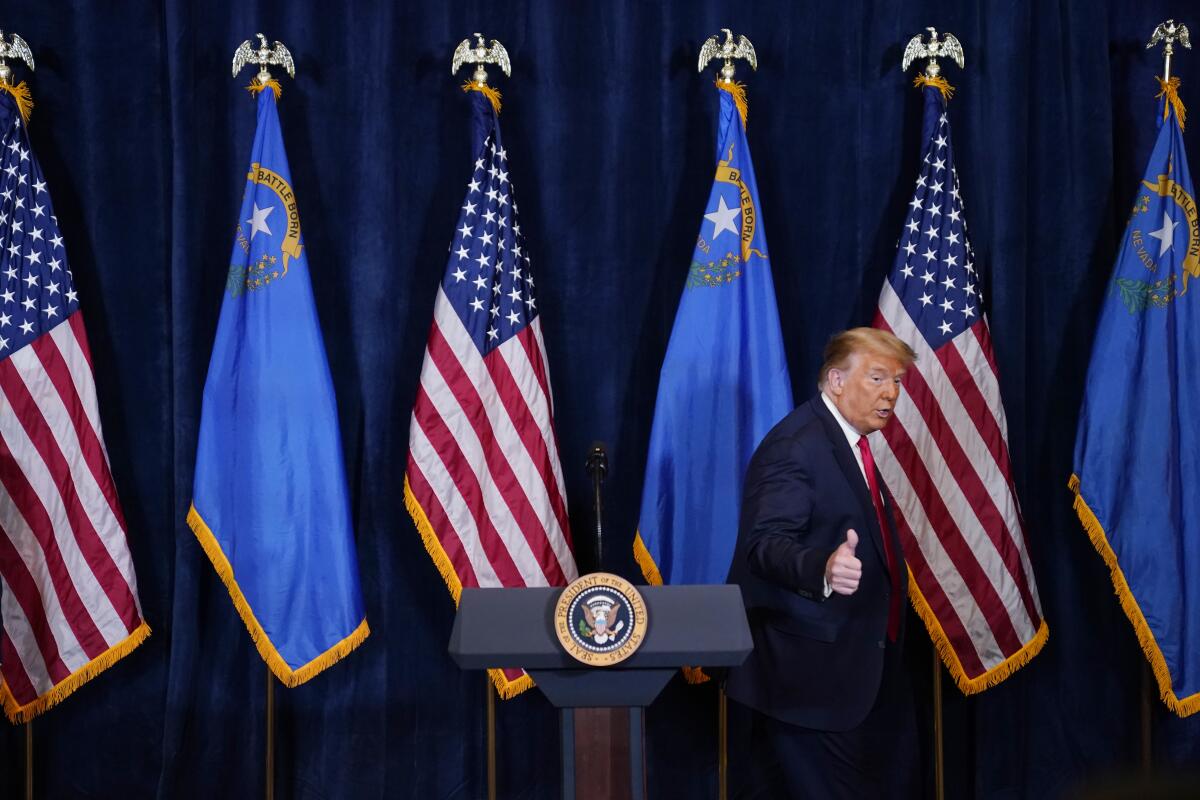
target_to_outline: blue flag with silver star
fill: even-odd
[[[720,102],[716,172],[661,371],[651,435],[634,554],[648,582],[656,584],[725,583],[736,540],[742,483],[752,453],[765,434],[792,409],[792,398],[759,199],[744,127],[733,93],[742,89],[718,83]]]
[[[289,686],[300,685],[357,647],[369,633],[363,610],[334,391],[315,306],[301,231],[297,200],[293,190],[273,90],[259,90],[257,128],[203,400],[192,504],[188,521],[229,592],[262,657],[280,681]]]
[[[1200,417],[1200,313],[1192,305],[1200,302],[1200,221],[1176,108],[1178,79],[1172,79],[1164,87],[1158,137],[1138,190],[1101,313],[1089,367],[1078,429],[1071,487],[1076,492],[1075,508],[1092,541],[1109,568],[1123,609],[1130,619],[1154,673],[1162,700],[1181,717],[1200,711],[1200,606],[1194,601],[1200,587],[1200,432],[1194,421]]]

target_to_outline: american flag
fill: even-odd
[[[405,500],[429,551],[457,602],[462,587],[516,587],[561,586],[577,577],[568,524],[566,498],[554,431],[550,381],[530,260],[519,223],[506,150],[502,145],[497,117],[483,95],[475,93],[479,148],[450,249],[449,263],[438,293],[411,424]],[[533,684],[520,670],[492,670],[492,678],[502,696],[510,697]]]
[[[150,631],[142,619],[124,520],[110,471],[101,429],[89,347],[61,235],[40,166],[32,152],[22,120],[9,97],[0,92],[0,270],[0,493],[0,669],[4,707],[12,721],[25,721],[55,703],[139,644]]]
[[[961,690],[973,694],[1004,679],[1039,651],[1047,636],[1010,465],[1006,422],[988,323],[983,313],[979,275],[968,237],[944,101],[937,88],[925,88],[924,155],[893,270],[883,285],[874,326],[890,330],[916,350],[917,361],[906,375],[894,422],[871,438],[880,469],[892,495],[905,556],[911,572],[910,597]]]

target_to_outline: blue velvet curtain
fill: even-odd
[[[483,798],[485,678],[459,672],[444,653],[454,608],[401,503],[408,423],[434,297],[468,172],[469,102],[447,70],[455,43],[477,30],[503,41],[513,58],[513,78],[496,80],[505,95],[502,121],[539,289],[556,397],[558,429],[577,541],[586,541],[588,494],[582,461],[591,440],[609,443],[607,568],[636,577],[630,553],[658,374],[712,175],[717,100],[710,75],[694,71],[700,42],[723,25],[750,36],[761,60],[757,74],[740,67],[750,97],[749,129],[796,397],[810,395],[823,341],[835,330],[867,321],[892,256],[916,169],[921,97],[898,67],[904,41],[930,24],[955,33],[966,47],[967,69],[946,68],[958,92],[949,106],[972,241],[984,268],[1016,471],[1051,639],[1043,653],[1011,679],[973,699],[946,686],[947,797],[1048,798],[1138,762],[1142,658],[1100,561],[1074,518],[1065,484],[1090,340],[1126,212],[1152,140],[1160,56],[1142,48],[1156,22],[1184,11],[1166,0],[823,2],[369,2],[132,0],[119,3],[7,0],[0,23],[29,40],[38,60],[32,133],[68,245],[94,354],[107,445],[127,515],[146,616],[156,633],[142,648],[34,723],[35,772],[40,797],[255,798],[263,783],[265,668],[184,520],[190,493],[200,400],[254,123],[254,104],[228,70],[235,45],[259,30],[288,44],[298,63],[279,104],[338,401],[371,639],[345,661],[297,690],[278,690],[277,796],[284,798]],[[716,691],[675,683],[647,715],[650,794],[660,798],[716,796]],[[558,793],[557,716],[533,691],[499,706],[499,784],[503,798],[552,798]],[[1175,720],[1154,701],[1154,756],[1166,768],[1200,765],[1200,719]],[[0,796],[19,796],[23,731],[0,730]],[[910,655],[924,736],[929,736],[930,651],[915,624]],[[1200,104],[1200,56],[1184,51],[1174,62],[1186,97]],[[731,747],[736,768],[744,740],[736,719]]]

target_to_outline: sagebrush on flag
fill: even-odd
[[[276,105],[276,87],[257,83],[257,126],[203,398],[192,502],[187,520],[228,591],[259,652],[277,678],[287,686],[300,685],[348,654],[370,634],[362,601],[334,389],[315,306],[300,223]]]
[[[743,88],[719,79],[716,169],[661,371],[648,452],[634,556],[650,584],[725,583],[736,541],[743,480],[753,452],[766,433],[792,409],[792,395],[756,181],[745,131]]]
[[[1109,568],[1116,592],[1151,666],[1162,700],[1177,714],[1185,717],[1200,710],[1200,575],[1200,433],[1195,424],[1200,408],[1200,323],[1191,319],[1200,267],[1200,220],[1183,142],[1177,77],[1163,86],[1158,135],[1136,195],[1130,217],[1101,310],[1086,381],[1070,482],[1079,518]]]

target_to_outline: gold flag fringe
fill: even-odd
[[[420,535],[426,550],[451,594],[456,607],[459,603],[462,589],[461,582],[448,556],[445,552],[427,516],[413,492],[406,475],[404,481],[404,495],[405,505]],[[488,674],[499,696],[503,699],[510,699],[533,687],[534,683],[527,673],[514,680],[510,680],[501,669],[489,669]]]
[[[272,78],[264,83],[259,80],[256,75],[246,89],[252,96],[256,96],[266,88],[270,88],[275,95],[276,101],[280,98],[282,91],[281,85],[277,79]]]
[[[955,651],[932,609],[920,590],[910,571],[908,588],[910,601],[927,629],[936,651],[950,673],[956,685],[966,695],[976,694],[1001,682],[1025,665],[1042,650],[1049,636],[1048,624],[1043,619],[1034,637],[1019,650],[1004,661],[973,678],[967,675]]]
[[[635,534],[633,545],[633,557],[640,568],[647,583],[653,586],[663,586],[663,580],[658,567],[645,545],[639,530]]]
[[[660,570],[645,545],[638,530],[633,543],[633,556],[648,584],[652,586],[663,586],[663,581]],[[685,666],[681,668],[685,679],[690,684],[701,684],[711,680],[710,676],[703,672],[702,668]],[[718,86],[722,85],[719,80]]]
[[[475,91],[484,95],[491,103],[494,109],[495,113],[499,114],[501,110],[501,93],[492,87],[487,85],[480,85],[473,81],[467,81],[461,87],[464,92]]]
[[[914,608],[924,624],[942,661],[946,666],[960,690],[967,695],[978,693],[1001,682],[1038,654],[1048,639],[1048,624],[1043,620],[1035,636],[1018,651],[1004,661],[980,675],[973,678],[967,675],[940,624],[910,573],[909,578],[909,595]],[[633,545],[634,557],[648,583],[652,585],[663,585],[661,574],[654,560],[641,538],[640,531],[635,536]],[[684,667],[683,672],[688,683],[698,684],[711,680],[700,668]]]
[[[1067,486],[1075,495],[1073,507],[1089,539],[1108,567],[1121,608],[1133,626],[1140,646],[1148,661],[1158,686],[1160,697],[1170,710],[1182,718],[1200,711],[1200,692],[1181,699],[1173,691],[1170,673],[1160,648],[1130,588],[1101,524],[1082,496],[1079,477],[1072,473]]]
[[[151,631],[147,623],[144,621],[124,639],[78,669],[46,693],[24,706],[19,705],[7,684],[0,681],[0,694],[6,715],[13,724],[25,723],[62,701],[84,684],[130,653],[150,635]]]
[[[0,89],[11,95],[16,103],[19,112],[24,122],[28,123],[32,111],[34,106],[31,91],[28,86],[24,81],[16,85],[9,84],[0,80]]]
[[[412,491],[407,475],[404,479],[404,495],[405,505],[420,535],[426,550],[451,594],[456,607],[458,606],[462,589],[461,582],[448,556],[445,552],[426,514]]]
[[[938,89],[942,94],[944,101],[948,102],[952,97],[955,90],[953,86],[942,76],[932,77],[926,76],[923,72],[916,76],[913,86],[920,88],[927,86],[931,86]]]
[[[1184,131],[1186,116],[1186,109],[1178,93],[1181,82],[1178,77],[1173,77],[1166,81],[1156,75],[1156,78],[1160,85],[1160,92],[1156,95],[1156,99],[1166,97],[1167,104],[1174,108],[1180,131]],[[1168,111],[1165,104],[1163,120],[1167,118]]]
[[[527,673],[522,673],[521,677],[514,680],[509,680],[502,669],[489,669],[488,674],[500,698],[505,700],[513,698],[536,685]]]
[[[367,619],[363,619],[353,632],[311,661],[294,670],[290,667],[270,640],[242,592],[233,573],[233,569],[207,524],[192,504],[187,517],[187,522],[229,593],[237,611],[248,631],[259,653],[275,676],[287,687],[293,688],[306,682],[345,657],[363,643],[370,633]]]
[[[748,112],[748,102],[745,89],[745,84],[739,82],[727,81],[719,77],[715,83],[716,87],[721,90],[729,93],[733,98],[742,122],[743,128],[746,127]]]

